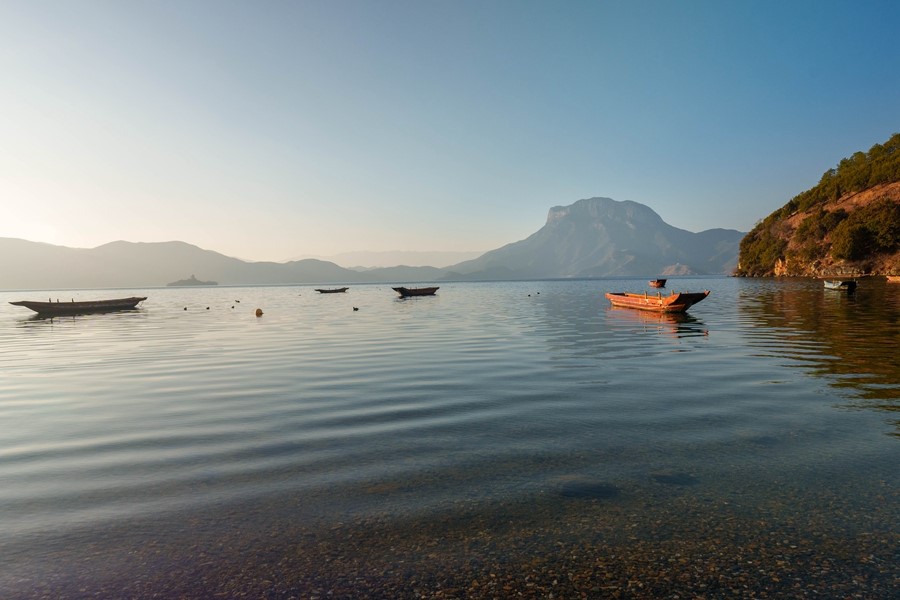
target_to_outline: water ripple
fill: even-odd
[[[0,536],[13,541],[29,535],[91,527],[169,511],[213,508],[233,499],[290,493],[310,513],[345,509],[419,511],[444,502],[520,498],[569,481],[597,481],[626,491],[662,472],[705,484],[735,470],[764,468],[769,477],[791,477],[836,462],[850,464],[886,450],[873,428],[892,431],[884,411],[897,411],[900,365],[872,331],[897,334],[898,304],[862,285],[856,299],[830,298],[810,282],[720,279],[672,280],[673,285],[714,291],[687,315],[665,316],[611,308],[602,293],[644,284],[633,280],[445,284],[436,297],[401,300],[386,286],[353,286],[347,294],[319,296],[306,287],[167,289],[141,290],[150,299],[136,312],[51,319],[32,319],[0,298],[0,341],[3,384],[0,390],[0,507]],[[867,406],[878,410],[849,418],[844,406]]]

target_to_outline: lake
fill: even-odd
[[[645,279],[463,283],[444,283],[435,297],[401,299],[386,285],[352,285],[346,294],[317,294],[311,286],[170,288],[0,293],[0,598],[424,598],[895,597],[900,569],[900,285],[865,278],[854,295],[823,289],[820,281],[720,278],[670,278],[668,289],[712,292],[681,318],[610,308],[604,291],[649,290]],[[137,311],[45,319],[7,301],[52,298],[61,300],[148,295]]]

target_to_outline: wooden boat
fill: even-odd
[[[667,280],[668,279],[655,279],[648,282],[651,287],[656,288],[664,288],[666,284]]]
[[[706,298],[710,294],[709,289],[702,292],[674,292],[668,296],[663,296],[659,293],[655,296],[644,293],[611,292],[604,294],[614,307],[622,307],[666,313],[679,313],[684,312],[692,306]]]
[[[890,275],[886,276],[887,280],[888,283],[900,283],[900,275]]]
[[[854,280],[825,280],[824,285],[825,289],[851,292],[855,291],[858,283]]]
[[[25,301],[9,302],[13,305],[26,307],[36,312],[40,315],[68,315],[109,312],[135,309],[138,304],[148,298],[144,297],[129,297],[125,298],[87,301],[53,302]]]
[[[324,289],[315,289],[317,292],[325,294],[332,293],[342,293],[346,292],[349,288],[347,287],[342,287],[344,288]]]
[[[407,287],[393,287],[392,289],[400,294],[401,297],[418,296],[434,295],[439,288],[440,287],[405,288]]]

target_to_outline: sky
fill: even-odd
[[[900,130],[900,1],[754,0],[565,1],[445,0],[244,0],[0,0],[0,235],[86,249],[117,240],[148,242],[179,240],[247,260],[274,260],[362,251],[487,251],[527,237],[544,225],[549,208],[596,196],[645,203],[671,225],[694,232],[720,227],[744,231],[806,189],[843,158],[884,141]]]

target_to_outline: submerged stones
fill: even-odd
[[[667,485],[684,486],[689,486],[698,484],[700,480],[690,474],[682,472],[666,472],[662,473],[651,474],[651,478],[658,483]]]
[[[566,498],[581,499],[603,500],[617,498],[620,494],[620,489],[616,486],[610,483],[602,481],[590,479],[574,479],[562,483],[559,489],[560,495]]]
[[[608,481],[586,477],[573,477],[560,482],[557,487],[557,493],[564,498],[595,500],[609,500],[617,498],[622,494],[622,488]],[[652,481],[659,484],[682,487],[700,485],[701,480],[687,472],[667,471],[660,471],[648,475]]]

